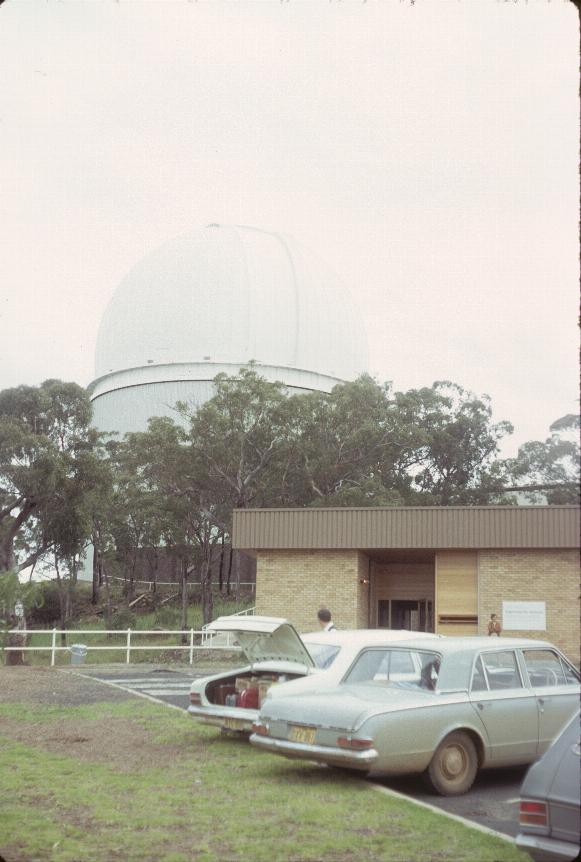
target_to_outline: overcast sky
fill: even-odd
[[[496,418],[512,420],[516,431],[507,453],[526,439],[544,438],[553,419],[578,409],[577,371],[578,221],[578,14],[568,0],[462,0],[383,0],[224,2],[174,0],[7,0],[0,8],[0,279],[0,388],[58,377],[86,384],[93,378],[96,334],[103,310],[122,277],[145,253],[172,237],[212,222],[248,224],[289,233],[314,250],[341,275],[357,299],[368,333],[371,372],[402,390],[446,378],[492,398]]]

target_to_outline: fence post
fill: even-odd
[[[131,631],[130,627],[127,631],[127,643],[126,660],[126,664],[130,664],[131,639]]]
[[[190,647],[189,664],[191,665],[193,664],[194,642],[194,631],[193,627],[190,631]]]
[[[53,628],[52,632],[51,655],[51,667],[55,665],[56,640],[56,628]]]

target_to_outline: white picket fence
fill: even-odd
[[[189,665],[193,664],[194,653],[199,650],[220,650],[239,651],[240,648],[232,643],[231,633],[222,634],[209,631],[207,624],[200,630],[191,629],[153,630],[126,629],[104,630],[97,629],[83,630],[42,629],[38,630],[26,629],[12,629],[9,634],[19,636],[24,642],[29,635],[51,635],[51,644],[44,646],[35,646],[16,645],[3,647],[2,652],[21,652],[25,651],[50,652],[51,656],[50,665],[54,667],[56,660],[56,653],[64,651],[72,653],[75,647],[82,647],[87,651],[125,651],[125,663],[130,664],[131,652],[148,650],[159,651],[170,650],[189,651]],[[114,645],[73,644],[72,646],[57,646],[57,635],[73,636],[88,635],[96,636],[105,635],[125,636],[125,643]],[[132,643],[132,636],[143,636],[174,635],[181,640],[185,634],[189,643],[141,645]],[[255,606],[230,615],[243,617],[254,615],[256,611]],[[194,643],[198,635],[200,642]]]
[[[203,630],[186,629],[182,630],[137,630],[127,629],[105,630],[65,630],[53,628],[52,630],[43,629],[38,630],[29,629],[25,631],[18,629],[12,630],[10,634],[19,635],[24,641],[28,635],[49,635],[51,640],[49,645],[19,646],[21,645],[6,646],[2,648],[4,652],[50,652],[50,665],[55,666],[57,652],[67,652],[74,653],[75,648],[83,647],[86,651],[125,651],[125,664],[130,664],[132,651],[189,651],[189,665],[193,664],[195,651],[220,650],[236,651],[240,649],[231,643],[230,634],[220,635]],[[57,637],[61,635],[73,635],[76,639],[83,635],[99,636],[104,635],[124,636],[125,641],[114,645],[93,645],[79,642],[70,646],[57,645]],[[173,635],[179,640],[184,634],[188,640],[188,644],[154,644],[146,645],[132,643],[132,637],[153,636],[158,637],[162,635]],[[195,642],[198,637],[200,642]]]

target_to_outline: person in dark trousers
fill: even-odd
[[[321,608],[317,613],[318,620],[321,627],[324,631],[331,631],[337,629],[332,620],[331,613],[327,608]]]

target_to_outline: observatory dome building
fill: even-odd
[[[198,406],[214,395],[213,378],[221,372],[231,375],[253,360],[258,373],[270,381],[281,381],[289,392],[330,390],[336,383],[354,379],[367,369],[367,349],[363,326],[347,290],[328,267],[290,237],[245,226],[210,225],[191,234],[177,238],[150,253],[129,272],[112,297],[101,322],[96,349],[96,378],[89,386],[96,427],[103,431],[122,433],[145,430],[150,417],[163,414],[177,418],[173,407],[178,400]]]

